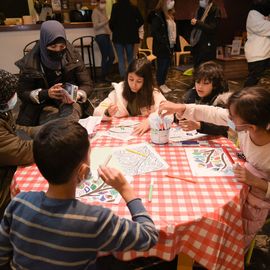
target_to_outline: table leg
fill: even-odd
[[[187,255],[183,253],[181,253],[179,254],[178,255],[177,270],[192,270],[193,266],[193,259],[192,259]]]

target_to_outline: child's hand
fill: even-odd
[[[183,114],[185,110],[185,104],[178,104],[168,101],[162,101],[159,106],[158,114],[159,113],[162,117],[166,115],[175,114],[173,113]]]
[[[200,122],[196,121],[188,120],[181,120],[180,122],[179,120],[179,125],[182,129],[182,130],[186,131],[190,131],[200,129],[201,125]]]
[[[99,176],[102,178],[105,183],[111,186],[117,190],[122,196],[125,200],[127,202],[134,199],[135,197],[133,190],[129,183],[128,183],[126,179],[121,172],[116,169],[104,166],[100,166],[98,169]]]
[[[234,163],[233,169],[235,176],[239,182],[241,182],[251,186],[254,184],[257,178],[256,176],[255,176],[251,173],[244,167],[237,163],[235,165]]]
[[[140,124],[135,127],[133,133],[131,134],[141,136],[150,129],[150,127],[148,119],[145,120],[140,123]]]
[[[112,104],[107,108],[109,109],[107,109],[110,116],[113,117],[116,113],[118,110],[118,106],[116,104]]]

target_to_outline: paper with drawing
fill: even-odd
[[[232,165],[227,156],[221,148],[186,148],[185,150],[192,174],[192,175],[197,176],[234,176],[233,169]]]
[[[184,131],[179,127],[174,127],[176,128],[171,128],[170,131],[169,140],[173,142],[189,140],[196,139],[201,137],[206,136],[206,134],[200,133],[195,130],[191,131]]]
[[[80,197],[87,196],[87,202],[97,201],[103,203],[108,202],[117,204],[121,200],[121,196],[118,191],[113,188],[105,183],[98,175],[97,170],[99,166],[103,164],[112,153],[114,148],[106,147],[102,148],[94,148],[91,150],[90,159],[91,169],[92,175],[87,179],[78,185],[76,189],[76,197]],[[113,155],[107,165],[108,166],[121,170],[116,160],[115,160]],[[127,181],[131,182],[133,178],[129,176],[126,176]]]
[[[113,156],[116,158],[122,169],[126,175],[139,175],[159,170],[166,169],[169,167],[168,165],[162,158],[154,149],[152,146],[146,143],[140,143],[142,144],[127,145],[126,147],[122,147],[118,149],[113,152]]]
[[[150,145],[146,143],[141,144],[127,145],[122,147],[110,148],[112,147],[94,148],[91,151],[90,160],[92,176],[87,179],[78,185],[76,191],[76,197],[82,197],[87,196],[87,202],[95,201],[115,203],[119,203],[121,196],[116,190],[104,183],[102,179],[98,177],[97,172],[98,167],[104,163],[111,154],[111,159],[107,165],[110,167],[115,168],[121,171],[130,183],[133,179],[132,175],[137,175],[168,168],[168,165]]]

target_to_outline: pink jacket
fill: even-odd
[[[104,115],[105,110],[112,104],[116,104],[118,106],[118,110],[115,116],[116,117],[120,118],[122,117],[129,116],[129,111],[128,113],[127,106],[128,102],[123,98],[123,94],[124,82],[119,82],[121,83],[112,83],[114,89],[108,96],[108,97],[101,102],[98,107],[95,108],[93,115],[95,116],[99,116],[103,115],[103,121],[107,121],[111,119],[111,117],[108,117]],[[159,105],[161,101],[166,100],[164,96],[157,90],[155,89],[153,92],[154,101],[154,105],[152,105],[150,109],[146,108],[146,107],[141,109],[141,115],[144,116],[149,116],[150,113],[158,111]]]

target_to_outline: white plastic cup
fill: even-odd
[[[169,133],[170,129],[162,130],[151,129],[150,131],[150,135],[151,141],[155,144],[167,144],[169,141]]]

